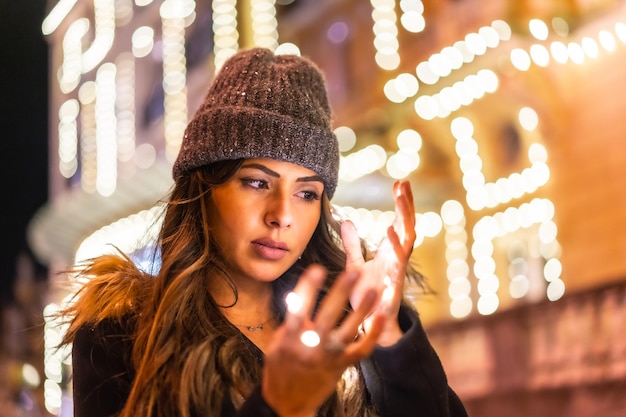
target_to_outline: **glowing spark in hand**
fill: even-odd
[[[395,294],[395,291],[392,280],[389,276],[385,276],[383,282],[384,286],[385,284],[385,288],[383,291],[382,298],[382,302],[385,303],[389,303],[393,298]]]
[[[303,344],[308,347],[316,347],[320,342],[320,337],[316,331],[312,330],[308,330],[304,332],[301,335],[300,339]]]
[[[294,292],[289,292],[291,293],[288,293],[285,300],[286,302],[288,311],[293,314],[297,314],[302,308],[303,304],[303,302],[300,296]]]

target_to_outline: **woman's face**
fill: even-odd
[[[321,199],[324,188],[321,178],[313,171],[295,164],[269,159],[249,159],[244,161],[236,174],[224,184],[212,188],[209,211],[212,232],[219,247],[226,258],[226,264],[236,283],[251,279],[257,281],[270,282],[276,279],[295,263],[304,250],[315,230],[321,216]]]

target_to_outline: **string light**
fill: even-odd
[[[288,311],[292,314],[298,314],[301,310],[303,306],[303,302],[301,298],[297,293],[293,292],[289,292],[286,297],[285,299]]]
[[[308,347],[315,347],[319,345],[320,341],[320,337],[318,333],[313,330],[305,330],[301,335],[300,339],[303,344]]]

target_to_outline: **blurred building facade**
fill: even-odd
[[[51,270],[51,285],[42,314],[54,312],[67,294],[65,276],[54,274],[73,262],[110,250],[111,243],[134,255],[138,263],[154,235],[145,234],[172,182],[170,170],[188,119],[202,99],[214,72],[234,50],[260,44],[279,51],[296,49],[319,64],[326,76],[342,152],[339,185],[334,201],[337,211],[355,222],[363,235],[375,243],[390,220],[392,182],[397,178],[410,178],[415,192],[418,240],[414,256],[434,293],[422,294],[410,287],[406,292],[416,303],[453,386],[465,402],[471,416],[624,416],[626,412],[626,226],[626,126],[623,122],[626,98],[620,91],[626,80],[626,2],[617,0],[493,1],[396,0],[195,1],[191,0],[62,0],[52,3],[42,29],[50,43],[50,201],[29,224],[31,248]],[[58,338],[59,327],[49,320],[42,345],[40,402],[50,415],[68,415],[71,366],[66,357],[50,348]]]

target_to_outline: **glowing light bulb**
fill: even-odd
[[[300,339],[303,344],[308,347],[316,347],[320,342],[320,337],[316,331],[312,330],[307,330],[302,333]]]
[[[294,292],[289,292],[291,293],[288,293],[285,300],[286,302],[288,311],[293,314],[297,314],[302,309],[303,303],[303,302],[300,296]]]

